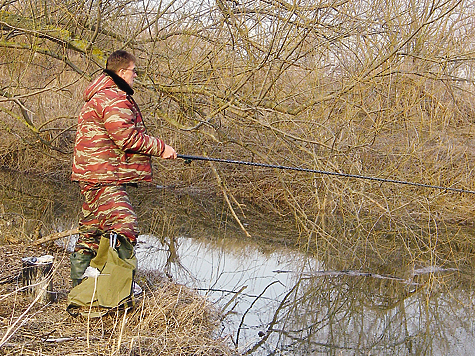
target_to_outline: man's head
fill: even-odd
[[[136,73],[135,66],[136,58],[131,54],[123,50],[117,50],[110,55],[107,60],[106,65],[106,69],[111,70],[124,80],[132,87],[134,79],[137,75]]]

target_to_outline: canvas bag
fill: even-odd
[[[100,316],[106,314],[111,308],[133,306],[134,302],[132,288],[134,274],[137,267],[137,260],[133,248],[125,238],[121,237],[114,233],[111,233],[108,239],[105,235],[101,238],[97,254],[91,261],[90,266],[96,268],[101,273],[96,277],[87,277],[78,285],[71,290],[68,296],[68,305],[67,310],[71,315],[76,316],[79,314],[93,316]],[[117,238],[121,244],[121,248],[117,249]],[[97,311],[97,307],[104,308],[104,310]],[[90,311],[94,308],[93,312]]]

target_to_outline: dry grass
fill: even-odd
[[[188,288],[178,285],[159,275],[143,275],[138,277],[147,292],[135,308],[126,312],[113,312],[101,318],[71,317],[66,311],[66,297],[70,285],[68,260],[63,251],[54,251],[56,269],[53,276],[54,290],[58,292],[58,302],[48,305],[33,302],[31,297],[22,293],[19,288],[20,281],[14,278],[21,270],[21,256],[36,256],[40,253],[52,253],[46,250],[30,249],[24,245],[2,245],[0,249],[3,258],[1,291],[0,324],[1,342],[0,355],[192,355],[230,355],[234,354],[224,339],[218,338],[215,333],[219,323],[219,313],[207,300]]]

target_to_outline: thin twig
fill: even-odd
[[[209,162],[210,167],[211,167],[214,174],[223,193],[224,197],[231,212],[234,218],[242,230],[246,235],[247,237],[251,237],[251,236],[242,223],[236,213],[227,194],[225,185],[222,181],[215,167],[212,162]]]

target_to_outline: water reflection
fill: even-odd
[[[242,354],[260,355],[473,355],[475,350],[474,319],[474,297],[470,263],[440,267],[429,258],[416,264],[373,257],[368,253],[360,259],[365,263],[354,264],[355,250],[342,243],[337,249],[320,251],[312,255],[301,253],[291,244],[295,233],[292,223],[257,211],[246,215],[253,239],[247,239],[228,216],[225,204],[191,191],[169,191],[149,186],[132,192],[143,234],[139,239],[139,268],[165,271],[179,282],[207,294],[225,314],[220,336],[228,336]],[[76,185],[3,173],[0,194],[0,227],[18,225],[18,231],[27,231],[27,240],[41,223],[43,234],[71,228],[76,223],[81,200]]]
[[[226,320],[223,334],[229,334],[236,345],[243,354],[262,355],[307,355],[311,354],[350,355],[444,355],[448,354],[471,355],[475,348],[473,318],[473,293],[453,283],[463,277],[456,270],[432,268],[417,271],[408,279],[357,271],[342,271],[322,272],[326,266],[312,258],[291,250],[281,249],[270,254],[263,253],[254,246],[243,245],[239,248],[233,240],[231,250],[224,240],[212,242],[184,237],[175,239],[177,247],[175,261],[167,266],[167,251],[157,247],[158,240],[152,236],[140,236],[139,254],[142,268],[155,269],[169,268],[169,272],[181,282],[207,293],[211,299],[224,309]]]
[[[224,240],[211,242],[201,239],[194,239],[183,237],[176,239],[177,249],[177,258],[170,264],[168,258],[169,254],[164,248],[158,247],[159,241],[154,236],[141,236],[139,238],[137,253],[140,263],[140,268],[154,270],[165,270],[178,281],[205,293],[220,307],[226,315],[226,333],[231,335],[236,345],[248,342],[258,337],[259,332],[263,332],[268,321],[269,312],[279,304],[287,290],[289,285],[293,284],[293,275],[276,272],[281,268],[301,268],[310,262],[294,251],[276,252],[269,254],[263,254],[253,246],[243,245],[236,250],[236,240],[232,244],[231,251]]]

